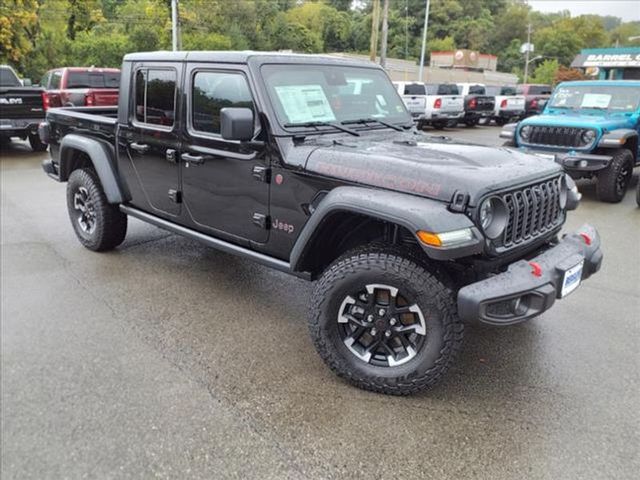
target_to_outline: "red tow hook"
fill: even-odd
[[[588,234],[584,233],[583,233],[578,234],[582,237],[586,245],[589,246],[591,245],[592,241],[591,237]]]
[[[542,268],[538,263],[534,262],[529,262],[529,264],[532,268],[532,269],[531,273],[535,276],[537,277],[541,277],[542,275]]]

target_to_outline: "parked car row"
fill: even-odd
[[[422,128],[428,125],[439,130],[447,126],[452,127],[462,123],[470,127],[495,121],[499,125],[504,125],[509,122],[517,121],[527,116],[540,113],[551,92],[551,87],[544,85],[495,86],[478,83],[428,83],[403,81],[393,83],[418,127]]]
[[[41,142],[37,133],[39,123],[44,120],[46,110],[51,107],[106,106],[116,106],[118,101],[120,78],[120,69],[85,67],[68,67],[51,70],[44,75],[39,85],[32,85],[30,79],[21,79],[9,65],[0,65],[0,140],[4,141],[14,138],[27,139],[34,151],[44,151],[48,146]]]

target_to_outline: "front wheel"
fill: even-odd
[[[464,328],[457,316],[454,294],[440,279],[411,257],[403,252],[381,248],[365,248],[351,251],[328,268],[317,283],[311,302],[310,332],[317,350],[325,362],[335,373],[361,388],[387,394],[405,395],[431,388],[442,378],[452,364],[461,346]]]
[[[127,227],[127,216],[119,210],[117,205],[109,204],[97,175],[94,170],[86,168],[73,171],[69,177],[67,187],[67,202],[68,212],[73,228],[80,242],[87,248],[94,251],[104,251],[113,249],[122,243],[126,235]]]
[[[597,196],[601,201],[613,203],[618,203],[623,199],[629,184],[632,177],[634,160],[632,152],[626,149],[617,150],[614,155],[610,165],[604,170],[598,173],[596,187]]]

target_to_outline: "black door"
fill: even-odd
[[[126,154],[134,172],[134,178],[130,187],[134,204],[158,214],[179,215],[181,208],[180,199],[178,154],[180,149],[179,126],[179,112],[177,111],[176,90],[181,74],[182,65],[178,63],[164,63],[160,64],[139,64],[134,69],[133,101],[131,118],[127,126],[120,129],[120,141],[125,143]]]
[[[185,90],[187,94],[187,117],[185,133],[181,154],[183,197],[187,213],[199,229],[223,236],[230,235],[235,238],[264,243],[268,237],[268,210],[269,190],[268,177],[262,174],[267,166],[264,150],[259,151],[251,150],[237,142],[224,140],[220,135],[220,110],[225,107],[247,107],[256,111],[245,72],[241,70],[203,68],[195,64],[189,64],[186,71]]]

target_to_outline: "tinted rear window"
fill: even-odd
[[[516,95],[516,89],[513,87],[502,87],[500,91],[501,93],[499,94],[504,95]]]
[[[425,95],[426,93],[425,85],[423,84],[406,84],[404,90],[404,95]]]
[[[551,87],[547,86],[537,86],[533,85],[535,86],[530,86],[528,92],[529,95],[549,95],[553,92],[552,91]]]
[[[13,72],[8,68],[0,68],[0,86],[9,87],[22,86],[19,80]]]
[[[67,88],[118,88],[120,81],[120,72],[75,72],[73,71],[68,74]]]
[[[440,95],[457,95],[459,94],[459,90],[457,86],[458,85],[448,84],[441,84],[437,86],[437,94]]]
[[[471,85],[469,88],[469,94],[474,95],[485,95],[485,88],[484,86],[476,85]]]

